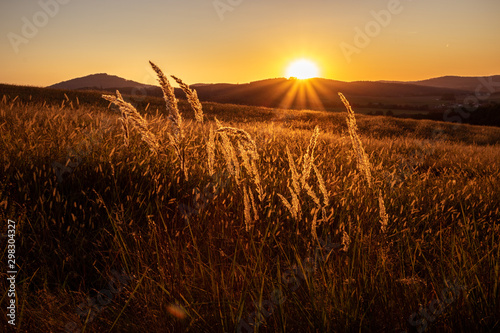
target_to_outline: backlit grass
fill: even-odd
[[[292,111],[203,103],[204,123],[196,122],[187,102],[178,103],[184,122],[184,159],[186,176],[168,135],[169,119],[162,109],[136,107],[160,146],[158,153],[152,150],[140,132],[131,130],[126,146],[119,113],[111,106],[77,103],[76,98],[43,102],[8,95],[0,104],[0,220],[17,220],[18,298],[17,328],[21,332],[46,332],[62,330],[69,321],[79,322],[86,332],[183,332],[231,332],[255,313],[262,312],[261,332],[367,331],[384,332],[417,329],[408,323],[409,316],[441,297],[441,290],[456,282],[464,288],[428,326],[428,332],[493,331],[499,328],[500,300],[500,249],[498,245],[500,206],[500,129],[426,121],[400,120],[383,117],[356,116],[359,136],[370,163],[373,186],[382,192],[388,220],[386,233],[381,233],[379,193],[369,189],[353,151],[345,114],[307,111]],[[76,313],[78,305],[109,284],[112,270],[123,272],[134,279],[88,324]],[[258,159],[247,157],[247,169],[236,138],[229,136],[240,168],[238,181],[228,164],[223,137],[216,132],[225,127],[244,131],[255,143]],[[287,148],[299,171],[303,171],[302,159],[313,156],[314,164],[305,180],[320,200],[320,206],[296,178],[300,193],[295,189]],[[268,316],[259,307],[269,303],[277,289],[284,297]],[[293,215],[279,195],[293,204],[292,189],[300,203],[301,218]],[[313,153],[309,148],[316,125],[319,130]],[[0,284],[5,291],[6,282],[4,270]],[[212,134],[213,155],[207,147]],[[342,246],[323,246],[327,240]],[[258,173],[261,191],[255,180]]]

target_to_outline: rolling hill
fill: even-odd
[[[57,83],[48,87],[48,88],[61,89],[77,90],[78,89],[89,89],[104,90],[124,88],[143,88],[147,89],[154,88],[154,86],[148,85],[133,81],[122,78],[118,76],[106,74],[107,73],[98,73]]]
[[[305,81],[293,79],[277,78],[263,80],[242,84],[230,84],[226,83],[214,84],[195,84],[191,86],[197,90],[200,100],[207,101],[258,106],[303,109],[331,108],[340,106],[336,93],[340,91],[349,97],[362,96],[375,98],[386,97],[414,97],[425,96],[440,97],[445,94],[466,95],[470,90],[450,87],[436,87],[429,84],[438,84],[442,81],[416,84],[397,82],[374,82],[366,81],[346,82],[328,79],[316,78]],[[162,96],[161,90],[158,86],[147,85],[106,74],[95,74],[55,84],[49,87],[60,89],[90,89],[112,91],[119,89],[123,93],[132,95],[137,94],[152,96]],[[177,88],[176,93],[182,94]],[[456,86],[461,86],[457,82]]]
[[[450,76],[446,76],[419,81],[408,82],[411,84],[430,87],[446,88],[464,90],[474,92],[478,86],[486,82],[495,82],[494,86],[498,92],[500,90],[500,75],[484,77],[470,77]],[[483,92],[487,92],[484,89]]]

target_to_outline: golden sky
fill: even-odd
[[[242,83],[269,78],[284,77],[289,64],[300,57],[316,63],[320,77],[345,81],[366,80],[417,80],[446,75],[478,76],[500,74],[500,46],[498,34],[500,30],[500,0],[311,0],[145,0],[141,1],[123,0],[18,0],[0,2],[0,30],[4,36],[0,39],[0,83],[44,86],[94,73],[106,73],[153,85],[156,81],[147,61],[152,60],[167,73],[177,75],[187,83]]]

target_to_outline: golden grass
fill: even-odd
[[[386,212],[385,204],[382,196],[382,192],[380,189],[378,197],[379,209],[380,220],[381,226],[381,230],[384,234],[387,230],[387,228],[389,220],[388,214]]]
[[[249,134],[245,130],[229,127],[219,127],[215,133],[224,133],[228,135],[236,138],[252,156],[255,160],[259,158],[257,151],[257,147],[255,143]]]
[[[124,101],[119,91],[116,91],[116,96],[108,95],[102,95],[103,98],[118,106],[121,112],[122,117],[120,119],[122,126],[124,132],[125,144],[128,145],[129,133],[128,124],[130,123],[137,129],[140,134],[142,139],[149,147],[154,153],[157,153],[160,147],[156,135],[152,133],[148,126],[148,123],[130,103]]]
[[[240,165],[234,148],[228,135],[225,131],[219,131],[220,127],[216,132],[221,138],[222,142],[221,146],[226,164],[226,168],[233,177],[239,186],[240,180]]]
[[[351,141],[338,133],[345,127],[344,116],[316,112],[312,121],[306,110],[289,123],[260,121],[261,111],[209,103],[214,108],[203,124],[184,123],[190,181],[179,182],[180,172],[172,145],[160,146],[160,154],[151,154],[149,146],[132,144],[138,127],[129,121],[131,145],[125,147],[116,116],[102,106],[85,106],[71,110],[72,94],[61,110],[61,99],[54,103],[27,104],[20,98],[0,104],[0,165],[0,218],[18,219],[17,240],[34,250],[24,253],[18,283],[24,313],[17,321],[24,331],[60,331],[67,321],[80,321],[74,310],[108,281],[106,272],[117,267],[138,278],[113,299],[84,331],[109,331],[113,322],[115,331],[236,331],[240,319],[259,318],[256,307],[273,301],[278,289],[285,303],[274,303],[274,310],[256,330],[267,331],[364,331],[417,330],[408,324],[408,316],[419,312],[419,304],[433,304],[448,281],[463,281],[467,289],[428,326],[437,331],[494,331],[499,297],[499,195],[500,145],[476,145],[466,141],[435,141],[433,150],[406,169],[404,177],[397,178],[400,162],[422,148],[421,134],[379,137],[367,135],[371,122],[383,132],[395,125],[388,120],[357,116],[360,136],[374,168],[370,192],[351,154]],[[231,120],[231,127],[246,131],[258,149],[258,160],[252,157],[253,148],[244,145],[245,136],[217,133],[209,119],[215,115],[226,121]],[[225,169],[221,135],[226,134],[240,168],[239,187]],[[161,131],[171,125],[162,115],[147,118],[148,129],[162,142]],[[379,237],[371,232],[384,215],[390,215],[390,225],[386,224],[386,247],[380,247]],[[497,129],[460,126],[454,140],[482,131],[494,136]],[[53,160],[70,169],[59,182]],[[302,180],[307,159],[313,163],[304,184]],[[287,111],[267,110],[277,120]],[[262,185],[265,200],[258,200],[258,182]],[[429,123],[444,128],[451,132],[452,124]],[[387,182],[379,178],[379,170],[387,171]],[[321,125],[321,134],[314,140],[315,126]],[[300,218],[293,215],[293,205],[300,208]],[[291,173],[295,174],[299,190],[295,191]],[[179,109],[189,109],[190,105],[181,100]],[[259,121],[245,122],[242,115],[255,118]],[[342,243],[342,252],[330,243]],[[260,178],[255,180],[254,166]]]
[[[183,118],[177,104],[177,100],[174,93],[174,90],[169,81],[161,69],[150,60],[150,64],[158,76],[158,80],[162,89],[167,110],[169,114],[168,118],[170,121],[170,131],[168,134],[170,141],[175,150],[180,162],[180,166],[185,180],[188,180],[188,175],[186,157],[186,147]],[[191,90],[182,80],[172,75],[171,77],[178,83],[186,95],[191,106],[194,111],[196,121],[203,124],[203,113],[202,106],[198,98],[195,90]]]
[[[310,215],[311,233],[314,239],[318,238],[316,231],[318,224],[318,213],[322,212],[322,217],[321,221],[326,220],[326,209],[330,202],[323,177],[314,163],[314,153],[320,132],[319,128],[317,125],[314,129],[305,153],[300,159],[301,163],[300,169],[303,171],[299,173],[293,157],[287,144],[285,147],[289,168],[291,173],[291,177],[287,186],[291,195],[291,202],[286,199],[282,194],[278,194],[278,196],[295,221],[302,220],[302,214],[301,195],[303,191],[312,199],[317,208],[310,209]],[[308,182],[312,170],[314,169],[320,192],[323,197],[323,204],[311,185]]]
[[[347,110],[347,125],[352,144],[357,160],[358,170],[364,175],[370,189],[372,188],[372,167],[359,136],[354,113],[348,101],[342,93],[339,93],[340,98]],[[389,221],[389,217],[386,211],[381,189],[378,192],[379,218],[380,216],[381,232],[386,233]]]
[[[247,232],[251,229],[253,222],[253,220],[251,214],[251,206],[248,193],[247,188],[246,186],[243,186],[244,196],[244,213],[246,230]]]
[[[311,137],[309,145],[303,158],[302,165],[302,174],[300,180],[302,187],[305,187],[306,183],[311,171],[314,161],[314,150],[316,146],[318,137],[319,137],[320,131],[318,126],[316,126]]]
[[[315,174],[318,180],[319,188],[323,196],[323,204],[325,207],[329,205],[330,203],[327,190],[326,187],[325,182],[320,172],[315,164],[313,164],[313,169],[314,167]]]
[[[347,110],[347,123],[349,135],[351,139],[353,150],[354,150],[358,165],[358,170],[364,175],[370,189],[372,185],[371,165],[368,158],[361,141],[357,133],[358,132],[355,115],[348,101],[342,93],[338,93],[341,99]]]
[[[159,67],[150,61],[150,64],[157,75],[163,94],[168,114],[169,114],[168,119],[170,120],[169,127],[170,131],[168,135],[171,144],[175,150],[180,162],[180,168],[185,179],[188,180],[188,175],[186,163],[185,149],[186,149],[184,129],[183,119],[177,105],[177,100],[174,93],[174,90],[167,78]]]
[[[188,174],[186,160],[186,153],[185,130],[182,116],[177,104],[177,100],[174,93],[174,90],[169,81],[161,69],[150,60],[150,65],[157,74],[169,115],[168,117],[170,126],[167,134],[180,162],[180,166],[184,179],[188,181]],[[103,98],[119,106],[122,116],[119,120],[121,122],[124,135],[124,144],[127,146],[129,142],[129,123],[131,122],[134,126],[138,128],[143,140],[150,146],[151,150],[157,153],[160,147],[155,135],[149,129],[147,122],[131,104],[124,101],[120,93],[116,91],[117,96],[103,95]],[[195,113],[196,122],[203,123],[203,115],[202,106],[197,96],[196,90],[191,90],[182,80],[172,75],[172,77],[180,86],[185,93],[191,106]],[[213,174],[213,164],[212,167],[210,174]],[[207,147],[210,149],[210,140]],[[70,99],[65,94],[66,100]],[[211,155],[209,153],[209,160]]]
[[[215,173],[214,168],[215,148],[215,135],[212,124],[210,127],[209,134],[209,138],[207,143],[207,147],[208,167],[208,172],[211,177]]]
[[[119,120],[122,126],[122,130],[124,138],[124,145],[127,146],[129,145],[130,139],[130,133],[129,129],[128,122],[127,118],[123,117],[120,117]]]
[[[191,106],[195,113],[195,118],[197,122],[202,123],[203,123],[203,117],[204,117],[203,113],[202,106],[198,98],[196,90],[191,90],[187,84],[186,84],[180,79],[172,75],[171,77],[177,82],[186,95],[189,102]]]
[[[150,64],[155,72],[157,73],[159,83],[163,92],[164,98],[169,115],[169,119],[171,123],[172,129],[172,133],[176,141],[180,141],[184,137],[183,128],[183,120],[178,108],[177,104],[177,100],[174,93],[174,90],[167,78],[164,74],[160,68],[150,61]]]

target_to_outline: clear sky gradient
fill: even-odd
[[[445,75],[474,76],[500,74],[500,0],[311,0],[136,0],[18,0],[0,2],[0,83],[44,86],[94,73],[106,73],[153,85],[156,79],[148,67],[148,60],[152,60],[168,74],[179,76],[187,83],[244,83],[267,78],[284,77],[289,63],[298,58],[306,58],[318,64],[321,77],[345,81],[366,80],[416,80]]]

